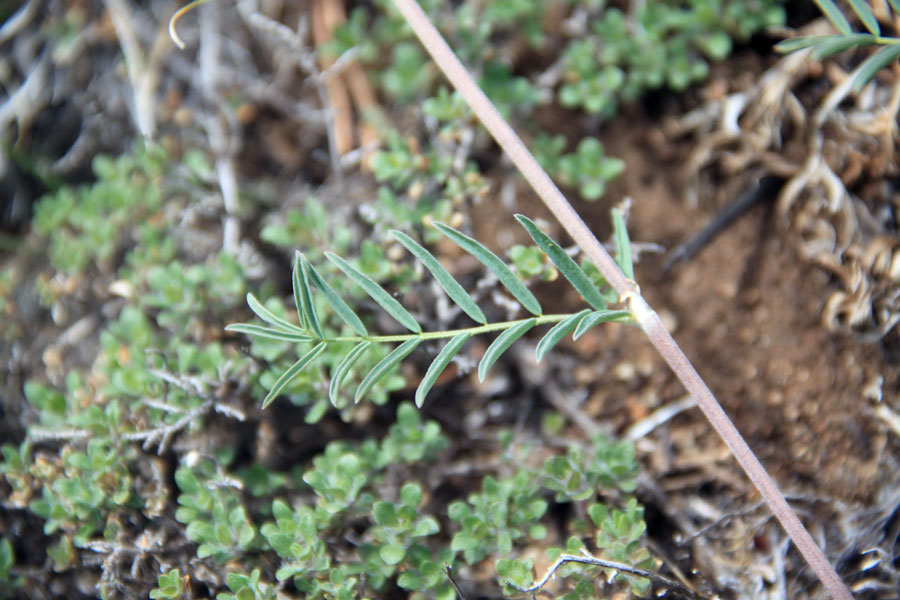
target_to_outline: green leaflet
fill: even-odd
[[[333,289],[319,274],[311,264],[309,266],[309,277],[314,286],[322,292],[332,308],[335,312],[355,333],[361,337],[368,337],[368,333],[364,325],[360,319],[343,299],[340,298]]]
[[[620,268],[628,279],[634,280],[633,266],[630,241],[627,230],[624,218],[619,209],[613,207],[612,214],[614,233],[617,251],[616,260]]]
[[[895,12],[900,13],[900,0],[888,0],[890,4],[894,11]]]
[[[896,45],[891,45],[881,49],[871,56],[867,58],[861,67],[854,81],[853,86],[854,90],[858,91],[868,83],[877,73],[881,69],[896,61],[900,55],[900,46]]]
[[[592,310],[586,309],[578,313],[571,315],[562,321],[553,326],[544,336],[537,345],[535,353],[536,359],[539,363],[545,357],[548,352],[576,327],[581,320]]]
[[[320,339],[324,337],[315,308],[312,298],[309,282],[309,267],[304,257],[297,251],[295,255],[292,275],[295,303],[301,323],[305,323],[308,329],[315,333],[316,337]]]
[[[821,36],[800,36],[784,40],[783,40],[775,45],[775,49],[779,52],[788,53],[796,51],[816,45],[821,38]]]
[[[408,340],[399,346],[373,367],[363,379],[356,391],[354,401],[357,403],[367,394],[376,383],[386,375],[421,343],[422,337],[415,337]]]
[[[877,41],[875,37],[869,34],[857,33],[848,35],[832,35],[820,37],[814,45],[813,56],[815,59],[820,60],[852,48],[875,44]]]
[[[440,375],[448,365],[449,363],[471,336],[470,332],[462,332],[454,337],[445,345],[429,367],[425,375],[417,389],[415,396],[415,402],[417,406],[421,408],[428,393]]]
[[[339,390],[350,370],[355,363],[370,346],[371,342],[366,341],[358,344],[345,356],[332,373],[331,380],[329,386],[329,401],[335,406]]]
[[[281,392],[301,371],[319,356],[326,347],[326,342],[320,342],[290,367],[280,376],[264,399],[262,404],[262,408],[266,408]]]
[[[606,303],[603,297],[579,265],[553,240],[538,228],[536,224],[524,215],[518,214],[514,217],[528,232],[534,241],[550,258],[560,271],[590,305],[597,310],[602,310],[606,308]]]
[[[832,24],[837,28],[839,32],[846,35],[851,33],[851,28],[848,21],[833,0],[813,0],[816,4]]]
[[[376,282],[356,269],[340,257],[330,252],[326,252],[326,257],[351,279],[365,290],[367,294],[397,321],[415,333],[421,333],[421,327],[412,315],[398,302]]]
[[[247,293],[247,302],[252,311],[261,319],[276,327],[290,331],[303,332],[301,328],[275,315],[268,310],[263,305],[252,293]]]
[[[480,323],[487,323],[486,318],[481,310],[471,297],[465,290],[450,274],[431,253],[403,232],[392,230],[391,234],[428,269],[449,297],[454,302],[473,320]]]
[[[606,310],[602,311],[596,311],[583,318],[578,325],[572,339],[577,340],[590,329],[601,322],[605,322],[629,319],[632,317],[630,311],[624,310]]]
[[[479,381],[484,381],[487,373],[496,361],[512,344],[529,330],[535,326],[536,322],[535,317],[521,322],[500,334],[489,347],[479,363],[478,372]]]
[[[306,333],[291,332],[263,327],[258,325],[246,323],[237,323],[226,326],[224,330],[233,332],[242,333],[253,336],[283,341],[294,342],[307,342],[314,339]]]
[[[509,268],[501,259],[479,242],[446,225],[435,221],[433,225],[441,232],[464,250],[471,254],[495,274],[503,286],[530,312],[535,315],[541,315],[542,311],[540,304],[524,284]]]
[[[854,11],[859,17],[863,24],[869,32],[876,36],[880,36],[880,27],[876,18],[867,2],[864,0],[849,0],[850,5]]]

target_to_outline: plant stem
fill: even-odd
[[[722,438],[827,590],[837,600],[852,600],[853,596],[791,508],[775,484],[698,373],[664,326],[656,313],[642,297],[636,284],[626,277],[577,213],[538,163],[512,128],[503,118],[450,48],[415,0],[393,0],[395,4],[435,62],[541,199],[623,300],[628,300],[631,309],[642,329],[687,389],[696,399],[707,418]]]

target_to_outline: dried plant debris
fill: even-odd
[[[781,177],[786,180],[777,197],[778,214],[789,227],[800,256],[834,275],[837,288],[824,302],[823,323],[830,330],[850,333],[864,341],[876,341],[894,331],[900,319],[900,261],[897,213],[900,208],[894,179],[900,174],[897,158],[900,138],[896,119],[900,108],[900,71],[896,66],[885,69],[858,90],[853,84],[864,64],[857,55],[818,61],[810,48],[787,55],[771,67],[749,88],[729,94],[667,124],[671,136],[691,136],[698,141],[685,166],[691,189],[697,194],[702,178],[713,171],[725,177],[745,172]],[[822,18],[800,31],[799,35],[815,35],[830,32],[830,25]]]

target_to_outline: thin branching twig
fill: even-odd
[[[555,576],[557,570],[568,563],[577,563],[607,568],[648,579],[657,585],[685,596],[694,600],[709,600],[707,597],[679,583],[669,579],[654,572],[634,567],[623,563],[597,558],[586,553],[581,555],[562,554],[548,569],[542,578],[529,587],[519,587],[511,583],[508,585],[523,593],[536,592],[545,586],[551,578]]]

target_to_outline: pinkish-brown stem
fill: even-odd
[[[776,485],[756,457],[705,383],[672,337],[662,324],[657,314],[642,297],[636,285],[626,277],[529,151],[519,137],[499,113],[414,0],[393,0],[395,4],[446,77],[460,93],[475,114],[522,174],[545,204],[620,296],[628,301],[631,309],[645,333],[687,389],[694,397],[707,418],[725,442],[799,550],[835,600],[852,600],[853,596],[793,511]]]

